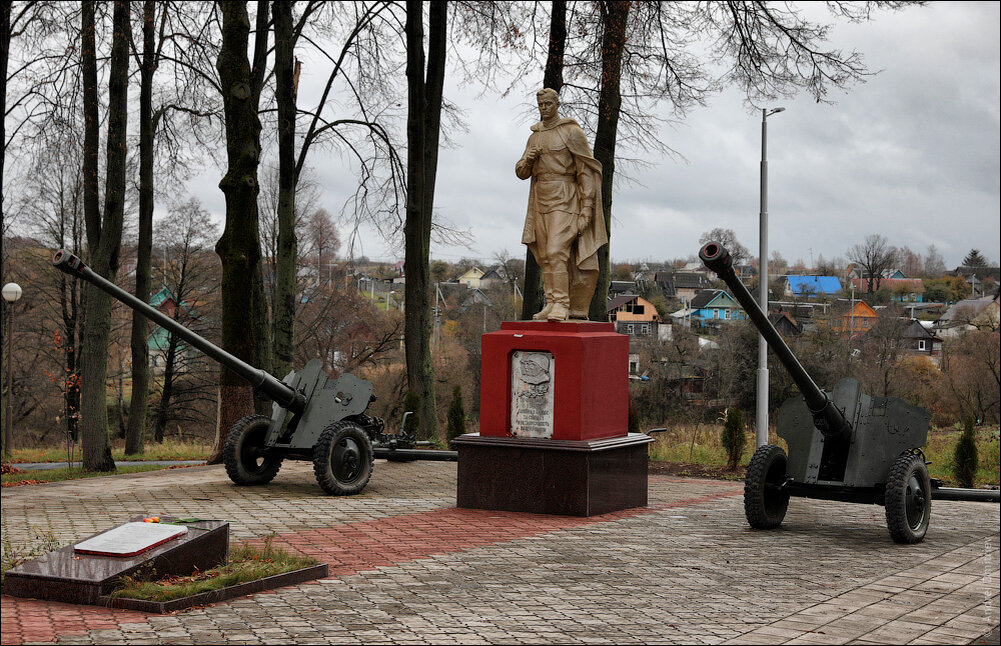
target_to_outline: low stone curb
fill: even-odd
[[[309,567],[194,595],[162,602],[107,596],[98,597],[98,605],[114,608],[159,614],[165,614],[192,607],[206,605],[238,597],[287,586],[299,584],[328,576],[328,564],[321,564]]]

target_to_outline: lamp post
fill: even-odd
[[[7,304],[8,320],[6,328],[7,346],[5,354],[7,365],[7,414],[3,431],[3,451],[4,457],[9,457],[11,449],[13,414],[13,399],[12,356],[13,344],[12,340],[13,322],[13,304],[22,296],[22,288],[17,284],[12,282],[4,285],[2,289],[2,297]]]
[[[759,238],[760,242],[759,263],[760,292],[759,301],[762,310],[767,316],[768,310],[768,251],[767,244],[768,228],[767,191],[768,173],[767,150],[767,117],[785,110],[783,107],[762,110],[761,135]],[[756,413],[756,446],[760,447],[768,443],[768,416],[769,382],[767,362],[767,342],[759,332]]]

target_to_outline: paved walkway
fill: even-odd
[[[332,565],[330,578],[164,616],[2,597],[2,642],[78,644],[304,643],[373,644],[562,644],[705,643],[709,644],[970,643],[998,628],[999,620],[999,505],[936,501],[927,538],[920,545],[898,546],[889,539],[881,507],[793,499],[783,528],[769,532],[751,531],[744,521],[739,483],[651,477],[649,507],[587,519],[455,509],[455,463],[378,463],[364,494],[340,498],[323,496],[307,463],[287,462],[273,484],[260,488],[232,486],[220,465],[2,489],[2,539],[5,547],[37,544],[46,536],[65,544],[138,515],[177,515],[230,520],[233,541],[260,539],[273,533],[276,542],[312,555]]]

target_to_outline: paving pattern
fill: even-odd
[[[971,643],[999,625],[999,505],[936,501],[927,538],[920,545],[900,546],[890,541],[881,507],[793,499],[783,527],[769,532],[750,531],[743,518],[740,483],[651,476],[649,507],[584,519],[580,518],[456,509],[454,463],[378,463],[371,482],[362,495],[338,498],[323,496],[307,463],[287,463],[271,486],[234,487],[217,465],[2,490],[2,541],[21,550],[48,538],[63,545],[138,515],[176,515],[230,520],[232,540],[270,540],[331,564],[329,578],[163,616],[2,596],[2,643],[114,644],[293,643],[380,644],[568,644]]]

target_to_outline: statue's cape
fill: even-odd
[[[579,268],[583,270],[598,270],[597,251],[609,241],[605,224],[601,188],[602,167],[600,162],[593,157],[582,130],[577,122],[571,118],[562,118],[547,126],[541,121],[531,126],[533,132],[555,130],[558,135],[581,165],[579,172],[591,174],[595,192],[590,225],[578,238],[576,261]],[[534,221],[538,214],[534,212],[536,180],[533,175],[531,182],[528,209],[522,243],[531,246],[535,243]]]

